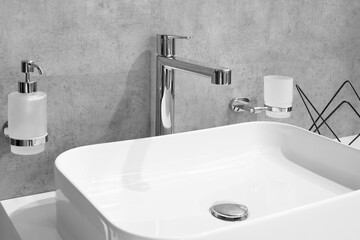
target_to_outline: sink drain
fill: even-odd
[[[248,215],[248,209],[245,205],[237,203],[231,202],[216,202],[211,206],[210,210],[211,214],[215,217],[222,220],[229,221],[242,221],[247,219]]]

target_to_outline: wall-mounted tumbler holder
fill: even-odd
[[[268,76],[264,76],[264,106],[260,107],[255,106],[251,106],[249,98],[235,98],[231,100],[230,104],[230,108],[235,112],[242,112],[244,111],[252,113],[257,113],[266,112],[267,116],[275,118],[289,118],[292,110],[293,92],[293,78],[285,76],[275,75],[270,75]]]
[[[280,108],[282,107],[276,107],[264,105],[263,107],[254,107],[250,105],[250,101],[249,98],[235,98],[231,100],[230,104],[230,108],[235,112],[240,112],[244,111],[252,113],[259,113],[267,111],[278,113],[283,113],[290,112],[292,111],[292,107]]]

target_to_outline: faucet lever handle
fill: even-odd
[[[191,39],[191,36],[186,36],[172,35],[164,35],[166,36],[170,39]]]
[[[165,34],[158,34],[157,37],[157,50],[158,54],[164,57],[173,57],[175,54],[175,39],[189,39],[192,37],[188,36],[169,35]]]

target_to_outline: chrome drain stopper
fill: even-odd
[[[216,202],[211,206],[210,210],[211,214],[215,217],[222,220],[229,221],[242,221],[247,219],[248,215],[248,209],[245,205],[233,202]]]

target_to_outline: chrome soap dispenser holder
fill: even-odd
[[[18,84],[18,92],[21,93],[30,93],[37,92],[37,81],[31,81],[30,78],[30,73],[33,72],[35,67],[38,71],[39,75],[43,75],[43,71],[40,66],[36,64],[31,60],[22,60],[21,63],[21,72],[25,74],[25,81],[23,82],[19,81]],[[10,142],[10,145],[18,147],[35,147],[44,144],[49,141],[48,140],[48,134],[44,136],[36,138],[30,139],[16,139],[10,138],[8,130],[8,122],[7,120],[3,126],[3,130],[2,130],[6,138],[8,138]]]

